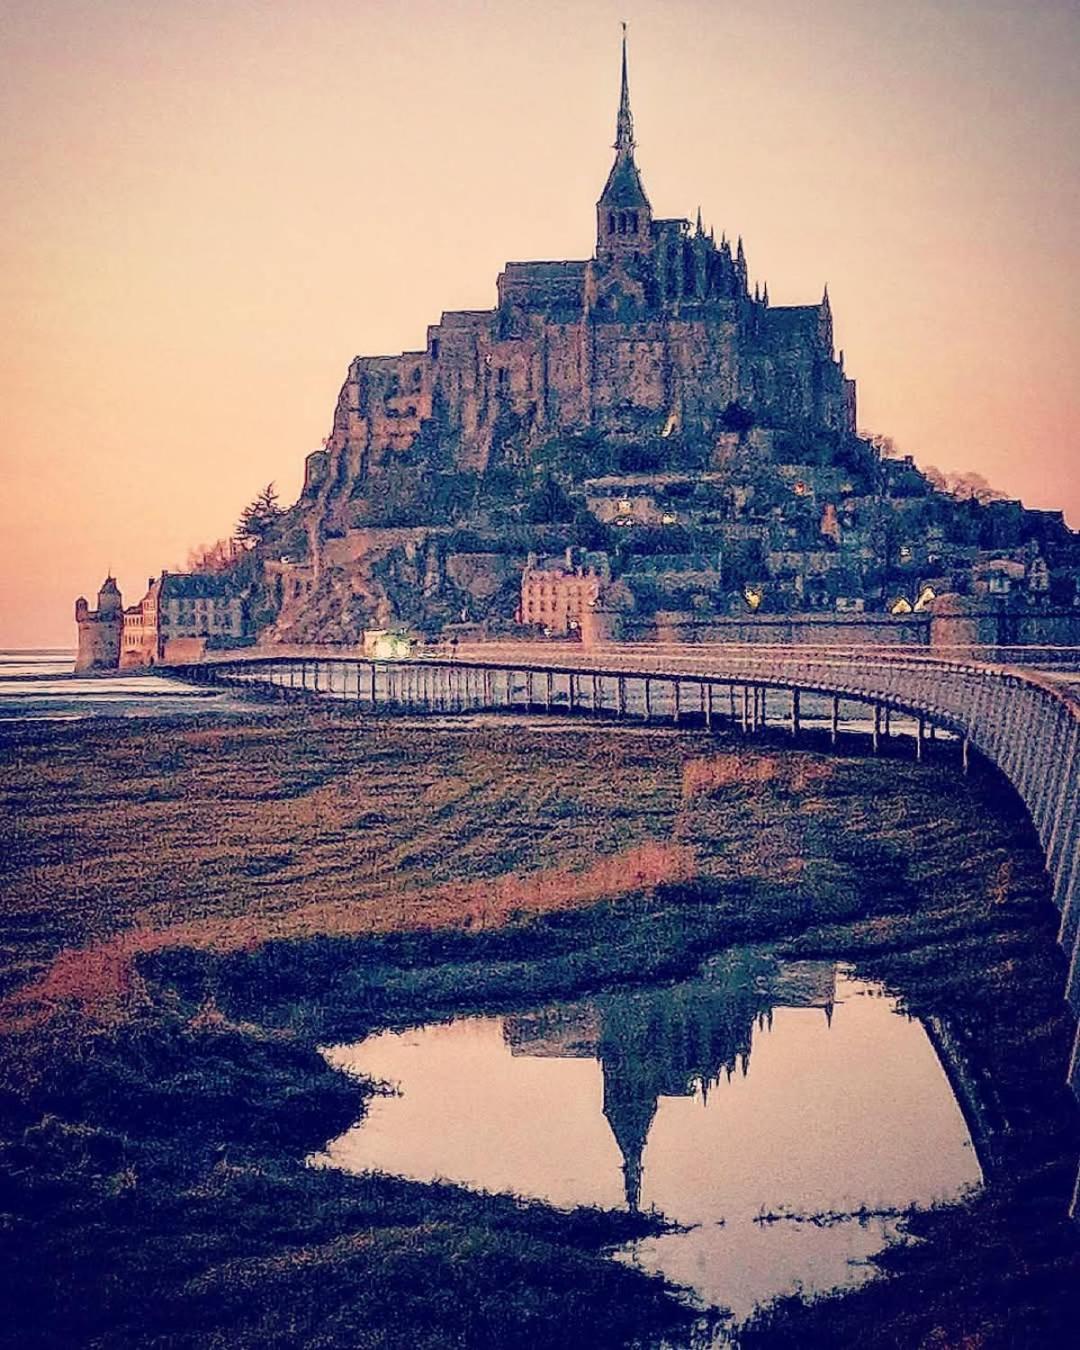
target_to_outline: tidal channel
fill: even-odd
[[[727,1307],[741,1321],[757,1304],[799,1288],[814,1292],[851,1285],[868,1276],[867,1258],[887,1244],[904,1209],[954,1200],[983,1180],[975,1148],[944,1067],[923,1025],[900,1012],[893,997],[831,962],[781,962],[759,949],[743,949],[712,958],[693,978],[676,984],[621,990],[508,1015],[468,1018],[381,1033],[323,1051],[332,1066],[386,1083],[389,1092],[371,1099],[363,1119],[310,1161],[356,1172],[371,1170],[542,1199],[561,1207],[589,1205],[659,1211],[681,1230],[633,1243],[615,1255],[687,1288],[696,1302]]]

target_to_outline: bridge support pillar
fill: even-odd
[[[917,720],[916,727],[916,761],[921,762],[924,757],[924,748],[926,721],[924,717],[920,715]]]
[[[621,675],[617,679],[617,703],[618,717],[623,718],[626,714],[626,684],[625,677]]]
[[[873,711],[872,749],[875,754],[879,752],[880,744],[882,721],[882,709],[880,704],[874,703]]]
[[[644,719],[647,723],[651,718],[651,681],[647,676],[643,683],[643,693]]]
[[[830,735],[831,744],[835,747],[838,741],[839,725],[839,717],[840,701],[839,697],[834,696],[832,699],[831,714]]]
[[[712,684],[705,684],[703,687],[703,695],[705,699],[705,720],[707,729],[711,732],[714,726],[714,707],[713,703],[714,693]]]
[[[673,721],[676,726],[680,723],[681,715],[681,682],[676,679],[673,682]]]
[[[791,693],[791,704],[790,727],[791,733],[793,738],[798,738],[800,731],[800,691],[794,688]]]

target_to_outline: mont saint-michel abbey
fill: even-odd
[[[268,567],[269,636],[285,641],[356,641],[365,627],[393,625],[415,629],[503,625],[556,634],[578,630],[587,614],[620,612],[613,634],[648,636],[660,615],[690,615],[696,625],[779,614],[843,611],[851,621],[915,613],[942,593],[981,594],[1047,606],[1052,586],[1071,605],[1074,543],[1059,514],[1025,511],[1019,502],[978,503],[976,516],[907,459],[889,459],[856,430],[855,386],[835,350],[828,290],[812,305],[774,306],[765,287],[751,284],[744,247],[687,218],[656,216],[637,163],[624,36],[613,162],[596,204],[593,256],[583,261],[508,262],[499,276],[494,309],[446,312],[428,331],[425,350],[352,360],[324,448],[307,457],[304,492],[287,519],[289,544]]]
[[[421,350],[352,359],[323,448],[308,456],[301,498],[287,511],[263,503],[243,544],[211,578],[169,574],[123,617],[121,664],[152,664],[193,643],[219,647],[238,640],[356,644],[365,633],[554,636],[693,639],[1008,643],[1073,641],[1080,621],[1080,546],[1059,512],[1029,510],[994,493],[966,493],[857,432],[855,386],[835,349],[828,289],[812,305],[777,305],[749,275],[745,247],[688,218],[656,216],[637,164],[624,36],[613,162],[596,203],[592,257],[579,261],[508,262],[497,279],[495,308],[444,312]],[[115,664],[111,592],[100,611],[79,610],[83,666]],[[157,618],[158,589],[177,600]]]
[[[595,256],[585,261],[509,262],[498,279],[498,304],[494,310],[450,312],[428,330],[427,349],[389,358],[356,358],[342,392],[327,452],[312,456],[311,478],[349,478],[408,450],[433,419],[461,444],[461,465],[484,472],[510,428],[517,453],[555,436],[589,430],[624,441],[650,433],[707,437],[724,428],[724,412],[738,405],[759,427],[851,432],[855,429],[854,385],[834,356],[828,293],[819,303],[795,307],[770,306],[768,294],[750,294],[744,245],[715,240],[698,219],[656,217],[637,166],[624,41],[614,163],[596,205]]]

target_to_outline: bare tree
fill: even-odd
[[[191,549],[188,554],[186,568],[188,572],[218,575],[233,569],[244,548],[234,539],[220,539],[209,545],[203,544]]]

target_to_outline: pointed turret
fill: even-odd
[[[735,262],[735,271],[740,295],[748,294],[748,270],[743,242],[741,234],[738,238]]]
[[[822,345],[831,358],[833,350],[833,320],[828,286],[826,282],[820,307],[819,332]]]
[[[597,207],[597,257],[608,260],[617,256],[634,255],[651,248],[651,208],[634,159],[633,119],[630,104],[627,63],[626,28],[624,23],[623,32],[620,100],[616,126],[615,159]]]
[[[122,611],[122,598],[116,580],[110,573],[106,578],[98,593],[98,611],[101,615],[118,613]]]
[[[696,233],[699,238],[706,232],[704,232],[701,209],[700,204],[697,209],[696,222]]]

